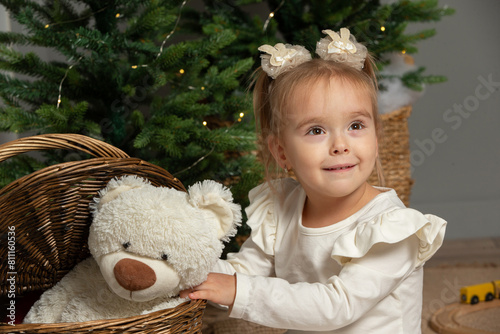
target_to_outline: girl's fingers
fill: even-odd
[[[236,279],[234,275],[216,274],[212,273],[208,275],[207,280],[199,285],[192,288],[184,290],[179,293],[179,296],[183,298],[189,298],[193,300],[200,299],[206,299],[218,304],[229,306],[234,302],[236,291],[235,292]]]
[[[193,300],[200,299],[207,299],[209,300],[206,295],[208,295],[203,291],[196,291],[189,293],[188,297]]]
[[[183,290],[179,292],[179,296],[182,298],[187,298],[189,294],[189,293],[193,292],[193,289],[185,289],[187,290]]]

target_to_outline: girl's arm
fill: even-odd
[[[250,237],[245,242],[238,253],[230,253],[227,260],[219,260],[205,282],[194,288],[185,290],[180,292],[180,297],[183,298],[189,297],[191,299],[206,299],[215,303],[231,307],[234,301],[236,293],[236,272],[243,273],[249,275],[274,276],[274,257],[265,253]]]
[[[211,271],[215,273],[222,273],[232,275],[237,272],[250,275],[271,276],[275,276],[274,265],[274,256],[267,254],[254,242],[252,236],[244,242],[238,253],[229,253],[226,260],[220,260]]]
[[[206,282],[195,288],[188,296],[192,299],[203,298],[232,307],[230,317],[239,318],[270,327],[305,330],[331,330],[343,327],[357,320],[393,291],[401,282],[413,272],[419,243],[417,237],[412,237],[395,244],[376,244],[365,257],[353,260],[346,264],[339,275],[331,277],[326,284],[316,283],[300,283],[290,284],[285,280],[277,278],[247,275],[239,273],[235,276],[211,274]]]

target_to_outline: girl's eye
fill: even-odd
[[[163,253],[161,257],[163,261],[164,259],[165,261],[168,260],[168,256],[165,252],[164,255]]]
[[[313,127],[315,128],[311,128],[307,133],[309,135],[320,135],[325,133],[324,130],[318,127]]]
[[[364,125],[360,122],[355,122],[350,125],[349,130],[360,130],[364,128]]]

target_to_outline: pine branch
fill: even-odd
[[[177,19],[178,14],[169,13],[168,9],[164,7],[154,7],[152,6],[140,12],[139,16],[135,17],[128,21],[127,27],[124,34],[130,39],[144,38],[141,36],[146,36],[150,35],[157,36],[160,27],[161,31],[165,31],[168,27],[172,28]]]
[[[38,116],[34,113],[23,109],[18,107],[8,107],[0,109],[0,131],[7,131],[15,133],[21,133],[25,131],[41,128],[43,125]]]
[[[0,45],[0,69],[11,72],[27,75],[32,77],[54,82],[64,75],[64,70],[59,67],[41,60],[35,52],[30,52],[23,55],[23,54],[5,46],[6,45]]]

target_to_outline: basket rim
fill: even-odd
[[[0,189],[0,197],[6,194],[14,188],[22,185],[24,181],[29,180],[33,183],[38,178],[42,178],[48,175],[62,171],[70,171],[81,167],[81,165],[92,165],[100,163],[112,166],[116,162],[128,162],[130,166],[137,165],[141,165],[145,167],[155,167],[158,171],[164,170],[167,177],[168,175],[176,185],[178,185],[180,190],[186,191],[185,187],[179,179],[173,176],[166,170],[158,166],[139,158],[129,157],[124,158],[108,157],[97,157],[83,160],[65,162],[43,167],[43,168],[26,175],[22,176],[1,188]],[[91,166],[90,169],[95,168],[95,166]]]
[[[17,324],[13,326],[7,323],[0,322],[0,331],[1,333],[3,328],[10,329],[8,332],[13,332],[33,329],[42,330],[47,330],[51,329],[58,330],[67,330],[73,328],[78,328],[82,330],[87,327],[94,329],[98,329],[113,326],[120,326],[126,323],[130,326],[145,326],[141,324],[149,319],[154,319],[158,318],[162,319],[168,316],[177,316],[182,313],[186,313],[192,311],[202,311],[206,306],[208,300],[201,299],[197,300],[189,300],[180,304],[173,308],[165,309],[144,314],[123,318],[105,319],[80,322],[43,323]]]
[[[46,150],[51,149],[62,149],[82,151],[96,157],[105,157],[128,158],[130,156],[120,149],[104,141],[80,134],[66,133],[51,133],[24,137],[16,139],[0,145],[0,162],[20,154],[32,151]]]
[[[380,119],[383,121],[388,119],[399,118],[408,118],[410,115],[412,111],[412,105],[407,105],[400,108],[394,110],[390,112],[382,114],[379,114]]]

